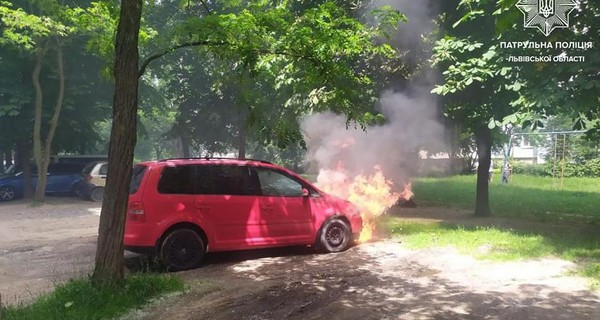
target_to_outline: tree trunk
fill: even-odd
[[[53,115],[50,121],[50,126],[45,140],[42,145],[40,135],[39,131],[36,138],[41,141],[37,141],[37,145],[41,150],[36,150],[36,162],[38,169],[38,180],[34,197],[34,201],[39,202],[44,201],[46,185],[47,185],[47,176],[52,147],[52,143],[58,123],[64,98],[65,83],[64,64],[62,46],[58,37],[56,39],[56,55],[59,81],[58,92]],[[39,69],[36,90],[36,95],[39,87]],[[36,101],[36,114],[37,116],[38,106]],[[41,112],[41,104],[40,107],[40,114]]]
[[[8,161],[6,161],[8,156],[8,152],[3,150],[0,150],[0,173],[4,173],[5,172],[7,167],[11,165],[9,163],[8,165]]]
[[[246,157],[246,128],[244,124],[241,124],[240,127],[238,137],[238,158],[241,159],[245,159]]]
[[[489,178],[490,174],[489,170],[491,161],[491,130],[486,127],[476,131],[475,135],[479,165],[477,171],[477,184],[476,197],[475,216],[485,216],[492,215],[489,206]]]
[[[138,46],[140,22],[142,11],[142,0],[126,0],[121,2],[120,15],[116,38],[114,74],[115,78],[115,89],[113,103],[113,119],[109,145],[108,160],[108,172],[100,220],[94,271],[92,277],[92,283],[97,287],[109,285],[122,282],[124,277],[124,253],[123,238],[132,168],[133,154],[136,141],[136,130],[138,99],[138,69],[139,59]]]
[[[162,152],[163,148],[160,146],[160,142],[155,144],[154,145],[155,156],[156,160],[158,160],[163,159]]]
[[[5,163],[7,167],[15,163],[14,162],[12,151],[14,150],[8,149],[5,153],[4,157],[5,159]]]
[[[21,166],[23,173],[24,185],[23,190],[23,197],[26,199],[30,199],[32,196],[33,187],[32,184],[32,176],[30,156],[30,145],[26,137],[22,139],[17,142],[17,156],[16,163]]]
[[[246,159],[246,150],[247,128],[247,120],[249,111],[242,107],[239,113],[238,124],[239,131],[238,129],[238,159]]]
[[[33,146],[33,153],[37,168],[38,176],[36,189],[34,197],[34,201],[44,201],[45,189],[47,177],[44,172],[47,172],[47,163],[44,163],[43,158],[43,148],[41,136],[42,115],[43,99],[43,93],[39,79],[42,65],[43,59],[48,47],[48,41],[45,41],[43,47],[38,47],[36,51],[35,64],[32,74],[32,80],[35,91],[34,114]],[[41,169],[45,167],[45,171]]]
[[[180,152],[180,156],[184,158],[190,158],[190,153],[189,140],[186,135],[188,133],[181,133],[179,137],[181,149]]]

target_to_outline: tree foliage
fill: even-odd
[[[15,5],[7,2],[0,3],[0,16],[3,26],[0,45],[12,47],[16,50],[29,55],[32,59],[31,79],[34,91],[33,112],[33,153],[38,169],[38,176],[35,197],[35,201],[43,201],[45,193],[47,177],[47,170],[59,121],[65,98],[65,65],[64,50],[65,42],[77,32],[75,22],[80,11],[53,0],[34,1],[27,4],[19,2]],[[42,72],[46,72],[57,78],[48,90],[43,80]],[[54,103],[50,109],[46,100],[48,92],[53,92]],[[19,112],[14,107],[9,105],[13,110],[9,111],[8,115],[15,115]],[[50,117],[46,120],[44,116],[44,110],[49,110]]]

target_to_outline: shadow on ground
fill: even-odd
[[[186,294],[160,303],[152,307],[139,317],[145,319],[368,319],[600,319],[600,304],[596,295],[589,291],[561,292],[544,285],[522,284],[505,291],[481,291],[476,283],[455,283],[439,276],[440,271],[419,263],[419,251],[405,250],[398,242],[376,242],[360,245],[340,254],[318,254],[304,248],[266,250],[219,254],[210,257],[207,265],[196,270],[178,273],[193,286]]]

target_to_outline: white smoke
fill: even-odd
[[[387,121],[383,125],[371,126],[364,130],[352,123],[348,126],[345,116],[329,113],[322,113],[309,116],[300,121],[307,147],[307,161],[309,165],[309,171],[316,172],[322,169],[334,169],[342,162],[349,175],[371,174],[375,165],[379,165],[387,177],[400,189],[418,169],[419,150],[435,151],[440,150],[444,144],[444,127],[440,122],[439,111],[435,97],[430,92],[435,75],[427,72],[414,79],[411,86],[402,85],[402,92],[387,91],[382,94],[378,108]],[[429,1],[389,0],[377,0],[375,6],[390,5],[407,15],[409,22],[401,24],[392,41],[392,45],[412,52],[414,58],[415,53],[427,51],[429,44],[423,42],[423,36],[429,34],[433,29],[432,15]]]
[[[380,165],[387,177],[394,181],[400,188],[417,169],[418,157],[419,150],[430,150],[439,148],[443,134],[443,127],[437,120],[435,102],[432,98],[422,97],[411,98],[401,93],[385,92],[381,99],[381,111],[387,120],[385,124],[366,128],[366,130],[353,125],[346,127],[346,117],[329,113],[322,113],[309,116],[301,120],[301,126],[307,146],[307,159],[313,169],[335,169],[341,162],[350,175],[369,174],[373,172],[373,167]]]

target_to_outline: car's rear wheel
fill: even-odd
[[[4,187],[0,187],[0,201],[9,201],[14,199],[15,197],[15,189],[9,186],[2,186]]]
[[[324,223],[319,234],[319,239],[318,243],[321,248],[327,252],[340,252],[345,250],[349,247],[351,243],[352,237],[351,229],[347,222],[341,219],[334,218],[329,220]]]
[[[100,187],[97,187],[93,189],[90,194],[90,200],[94,201],[95,202],[99,202],[103,200],[103,196],[104,188]]]
[[[160,248],[160,257],[168,271],[180,271],[195,268],[199,266],[205,253],[205,244],[200,235],[192,229],[177,229],[170,232],[164,239]]]

